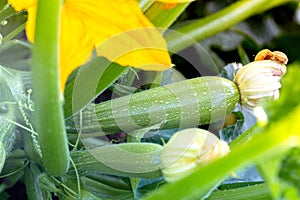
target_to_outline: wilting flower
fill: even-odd
[[[271,52],[271,51],[267,49],[265,49],[261,50],[257,55],[256,54],[255,61],[264,60],[270,60],[277,61],[283,64],[287,64],[288,60],[287,56],[282,52],[278,51]]]
[[[60,38],[60,78],[62,89],[70,73],[76,68],[86,62],[95,47],[98,55],[105,57],[124,66],[130,66],[148,70],[155,70],[159,71],[164,70],[172,66],[170,58],[167,49],[167,45],[161,34],[147,18],[143,14],[136,0],[114,0],[110,1],[106,0],[64,0],[61,9]],[[37,0],[9,0],[12,6],[18,11],[26,9],[28,13],[28,20],[26,26],[26,34],[29,41],[34,42],[35,23],[36,19]],[[179,1],[171,1],[175,3]]]
[[[161,152],[160,157],[161,162],[162,166],[162,172],[164,177],[166,181],[171,182],[178,180],[190,174],[195,171],[198,167],[206,164],[220,157],[227,155],[230,152],[229,147],[226,142],[220,140],[213,134],[205,130],[201,129],[193,128],[185,129],[174,134],[167,144],[164,147]]]
[[[258,105],[263,99],[277,99],[279,96],[279,88],[281,87],[280,80],[286,72],[286,66],[282,63],[278,61],[270,60],[259,60],[250,63],[242,67],[236,74],[233,81],[236,83],[239,89],[241,98],[241,104],[247,108],[252,109]]]

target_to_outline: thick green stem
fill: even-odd
[[[262,183],[262,184],[258,184],[250,186],[242,187],[233,189],[225,190],[218,190],[212,193],[207,199],[208,200],[220,200],[218,199],[227,200],[243,200],[247,199],[256,200],[267,200],[271,199],[268,183]]]
[[[67,139],[65,131],[64,121],[62,105],[63,101],[62,95],[59,84],[59,56],[58,52],[59,36],[59,21],[61,0],[54,0],[50,1],[44,0],[39,0],[38,5],[35,36],[35,42],[33,52],[32,75],[32,80],[34,95],[35,109],[35,120],[37,131],[39,135],[39,140],[43,158],[42,156],[43,165],[50,175],[61,175],[67,171],[69,164],[69,153],[67,143]]]
[[[296,0],[272,0],[274,1],[266,0],[243,0],[235,3],[216,13],[202,19],[196,20],[185,25],[180,26],[176,28],[165,35],[169,48],[172,53],[178,52],[192,45],[196,42],[200,41],[225,30],[242,21],[251,16],[285,3],[294,1]],[[188,37],[182,37],[183,35]]]

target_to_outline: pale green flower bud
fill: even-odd
[[[172,136],[172,137],[162,150],[160,156],[162,167],[162,172],[164,177],[166,181],[171,182],[178,180],[190,174],[196,170],[199,166],[204,165],[212,161],[229,153],[229,147],[226,142],[221,141],[213,134],[205,130],[201,129],[194,128],[190,128],[178,132]]]
[[[241,104],[247,108],[252,109],[258,105],[263,99],[277,99],[279,96],[279,88],[281,87],[280,80],[286,72],[286,66],[282,63],[277,61],[269,60],[258,60],[260,61],[255,61],[248,64],[242,67],[236,74],[233,81],[235,82],[239,89],[241,98]]]

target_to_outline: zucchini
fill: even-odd
[[[72,151],[70,155],[72,159],[76,164],[76,168],[80,176],[85,176],[91,173],[95,172],[99,172],[102,174],[118,176],[125,177],[148,178],[157,178],[162,176],[160,168],[160,162],[159,158],[160,152],[163,147],[157,144],[149,143],[121,143],[123,144],[107,145],[98,147],[88,150]],[[75,172],[73,166],[71,166],[68,172],[71,177]]]
[[[68,133],[76,133],[75,125],[81,124],[81,129],[83,133],[96,133],[103,132],[107,134],[119,132],[124,132],[129,133],[135,130],[151,126],[160,127],[161,129],[180,128],[195,127],[201,124],[208,124],[225,118],[236,106],[240,99],[238,88],[232,81],[219,77],[210,76],[212,77],[203,77],[186,80],[136,93],[108,101],[97,104],[90,104],[80,113],[75,114],[73,117],[66,120],[66,125]]]
[[[98,136],[100,131],[109,134],[119,132],[124,132],[128,133],[135,130],[147,127],[157,127],[162,129],[195,127],[202,124],[208,124],[225,118],[235,107],[240,100],[240,95],[236,84],[229,80],[220,77],[212,76],[202,77],[186,80],[136,93],[108,101],[97,104],[90,103],[83,110],[66,119],[66,128],[68,133],[77,133],[78,128],[81,128],[83,133],[96,133]],[[23,85],[22,89],[31,88],[30,73],[18,71],[18,79],[13,81],[19,83],[15,85]],[[26,102],[26,97],[23,91],[14,92],[15,95],[13,99],[20,99]],[[4,69],[8,72],[12,73],[16,76],[16,71]]]

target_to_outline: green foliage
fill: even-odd
[[[122,75],[127,72],[128,68],[123,67],[104,58],[100,57],[94,57],[90,62],[83,66],[72,74],[69,79],[64,93],[65,99],[64,110],[64,114],[66,118],[70,117],[72,114],[77,112],[93,100],[97,96],[110,86],[114,82]]]
[[[227,190],[221,190],[213,192],[207,199],[210,200],[221,200],[219,199],[226,200],[249,200],[247,199],[256,200],[267,200],[271,199],[270,193],[268,187],[269,186],[265,183],[261,184],[257,184],[253,185],[241,186],[236,188],[232,188]]]
[[[225,141],[229,142],[233,140],[243,132],[244,117],[242,113],[240,112],[233,112],[232,114],[237,117],[236,122],[234,125],[229,125],[225,128],[221,130],[219,134],[220,134],[220,139],[221,139]]]
[[[292,188],[297,191],[297,195],[299,199],[300,193],[300,189],[299,191],[300,186],[299,183],[300,185],[299,179],[300,181],[300,162],[299,164],[300,149],[298,148],[293,148],[286,154],[281,163],[280,169],[278,175],[279,179],[283,181]]]

